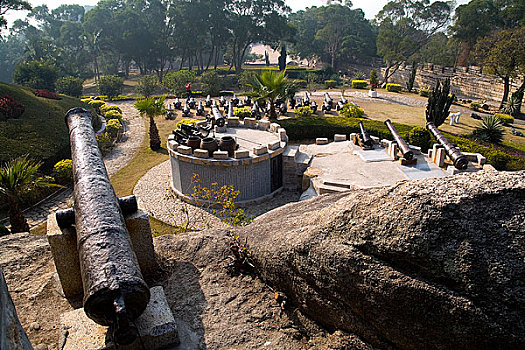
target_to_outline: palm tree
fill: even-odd
[[[23,232],[29,232],[29,226],[20,208],[19,204],[21,199],[21,195],[26,188],[33,185],[40,186],[57,186],[57,185],[44,182],[39,178],[34,178],[41,164],[28,160],[27,155],[13,160],[0,168],[0,193],[7,197],[9,208],[9,214],[12,233]]]
[[[277,119],[277,115],[275,107],[275,100],[279,97],[285,100],[291,89],[293,84],[288,81],[285,75],[285,71],[280,72],[276,71],[268,70],[259,75],[254,76],[252,80],[247,85],[251,87],[252,91],[244,94],[251,97],[261,105],[263,105],[267,100],[270,104],[270,119]]]
[[[156,99],[153,97],[149,97],[135,102],[134,106],[139,110],[141,116],[145,114],[149,117],[150,121],[150,128],[149,132],[150,142],[150,148],[153,150],[158,150],[161,146],[161,142],[157,127],[153,117],[164,114],[166,111],[164,104],[165,97],[163,97]]]

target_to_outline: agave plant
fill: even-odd
[[[503,106],[501,110],[503,113],[509,114],[514,116],[520,112],[520,109],[523,97],[524,91],[520,88],[515,92],[511,94],[508,98],[503,104]]]
[[[498,116],[491,115],[483,117],[482,122],[473,132],[475,138],[483,141],[492,143],[497,144],[501,144],[505,132],[503,127],[503,123]]]
[[[0,168],[0,193],[6,197],[9,207],[9,215],[12,233],[23,232],[29,232],[29,226],[20,208],[19,204],[21,200],[21,196],[25,189],[31,186],[35,186],[45,187],[58,185],[45,182],[35,176],[41,164],[31,161],[25,156],[13,160]]]

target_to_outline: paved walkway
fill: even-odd
[[[111,152],[103,158],[109,175],[110,177],[126,165],[131,160],[142,143],[145,133],[145,128],[144,123],[138,112],[133,106],[133,101],[118,101],[110,103],[121,107],[123,114],[123,123],[125,130],[121,140],[111,151]],[[26,218],[30,227],[33,228],[46,221],[49,214],[55,212],[60,209],[65,209],[73,205],[72,188],[67,188],[50,197],[35,207],[31,208],[24,212]]]

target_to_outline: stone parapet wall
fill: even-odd
[[[482,72],[482,68],[475,66],[451,68],[427,63],[418,66],[414,87],[416,90],[425,86],[433,87],[438,79],[451,78],[451,91],[460,98],[476,100],[486,100],[486,103],[498,107],[503,97],[504,84],[502,79],[494,75],[486,74]],[[405,88],[412,70],[412,65],[404,64],[390,77],[389,82],[400,84]],[[515,83],[510,91],[514,91],[519,85]],[[381,73],[384,77],[385,68],[381,68]]]

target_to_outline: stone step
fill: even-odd
[[[299,147],[297,146],[287,146],[284,151],[283,153],[283,157],[286,159],[287,158],[292,158],[295,160]]]
[[[296,155],[296,159],[295,160],[296,164],[298,164],[304,167],[307,167],[309,164],[312,158],[313,157],[305,153],[299,151]]]
[[[317,186],[317,189],[316,189],[319,194],[320,195],[328,193],[338,193],[347,191],[351,190],[349,188],[345,188],[337,186],[331,186],[323,184],[321,184]]]

